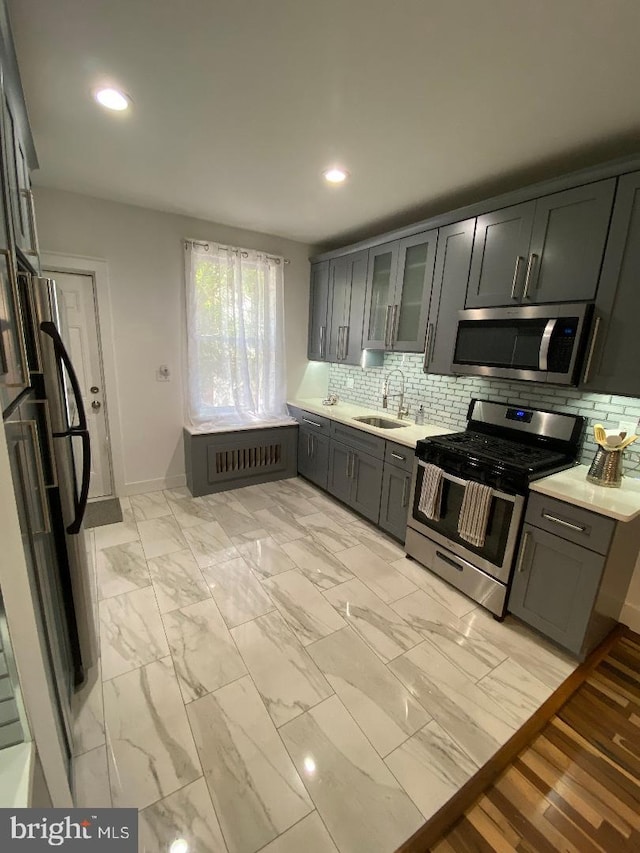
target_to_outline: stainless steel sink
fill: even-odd
[[[352,419],[355,421],[382,429],[393,429],[405,427],[406,424],[375,416],[359,416]]]

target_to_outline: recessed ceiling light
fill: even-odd
[[[323,172],[323,176],[328,183],[338,184],[344,182],[347,178],[349,174],[346,170],[337,167],[333,167]]]
[[[122,92],[113,88],[100,88],[95,91],[94,96],[97,102],[108,109],[116,111],[122,111],[127,109],[129,105],[129,98]]]

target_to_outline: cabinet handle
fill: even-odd
[[[321,428],[322,424],[303,417],[304,422],[316,427]]]
[[[312,453],[311,448],[311,433],[307,433],[307,454],[310,459]]]
[[[310,434],[311,442],[311,456],[313,457],[315,454],[315,436],[312,434]]]
[[[31,246],[27,253],[32,255],[39,256],[39,249],[36,225],[34,200],[33,191],[30,189],[24,189],[20,191],[27,200],[28,206],[28,212],[29,226],[31,237]]]
[[[601,323],[601,316],[597,316],[594,323],[593,332],[589,348],[583,379],[583,384],[587,383],[590,377],[591,368],[596,345],[598,335]]]
[[[538,255],[534,253],[531,253],[528,261],[523,292],[522,297],[523,299],[528,298],[530,285],[533,272],[535,268],[538,259]]]
[[[347,478],[350,478],[350,462],[351,452],[347,450],[346,463],[346,467],[345,474]]]
[[[408,505],[409,491],[410,477],[406,475],[404,481],[401,506],[404,508]]]
[[[434,328],[434,324],[429,322],[428,326],[426,339],[425,346],[425,352],[423,364],[423,372],[427,372],[428,366],[431,360],[431,353],[432,339]]]
[[[319,325],[320,349],[320,358],[323,359],[326,357],[326,325]]]
[[[387,305],[386,310],[385,321],[384,344],[385,348],[389,348],[390,344],[389,337],[390,339],[389,330],[389,319],[390,317],[391,305]]]
[[[17,279],[13,256],[10,249],[2,249],[0,254],[6,257],[8,273],[13,300],[17,324],[16,333],[18,339],[20,354],[22,377],[23,381],[15,385],[20,385],[29,386],[30,380],[28,362],[28,358],[23,330],[23,321],[20,301],[17,283]]]
[[[395,304],[392,310],[391,335],[391,346],[394,346],[397,340],[397,336],[399,320],[399,313],[398,309],[399,305]]]
[[[406,461],[406,457],[401,455],[394,452],[391,452],[391,457],[402,461]]]
[[[343,326],[342,351],[342,360],[346,360],[348,351],[349,326]]]
[[[576,531],[582,533],[586,532],[586,526],[579,525],[569,522],[550,514],[543,512],[542,517],[552,522],[571,529]]]
[[[520,269],[521,264],[525,261],[523,256],[518,256],[516,259],[515,268],[512,282],[511,295],[511,299],[517,299],[516,292]]]
[[[524,560],[528,542],[530,535],[529,531],[525,531],[521,544],[521,548],[516,570],[518,573],[522,573],[524,570]]]

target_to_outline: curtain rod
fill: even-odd
[[[210,243],[188,239],[184,239],[185,247],[189,245],[203,247],[207,252],[210,247]],[[220,249],[234,253],[239,254],[243,257],[249,257],[249,252],[224,246],[219,246]],[[260,254],[264,254],[267,259],[273,260],[277,263],[281,263],[281,258],[263,253]],[[283,261],[285,265],[290,264],[290,260],[284,257]]]

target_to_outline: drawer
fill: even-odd
[[[384,458],[386,463],[402,469],[408,472],[412,472],[415,458],[415,452],[413,448],[392,442],[386,440],[385,454]]]
[[[329,433],[330,419],[298,408],[294,406],[288,405],[290,415],[296,419],[298,423],[306,428],[327,434]]]
[[[617,521],[606,517],[538,493],[532,492],[529,497],[525,519],[529,523],[564,539],[583,546],[599,554],[607,555]]]
[[[331,435],[338,440],[343,442],[353,449],[363,451],[373,456],[378,459],[383,459],[385,452],[385,440],[362,430],[356,429],[334,421],[331,421]]]

